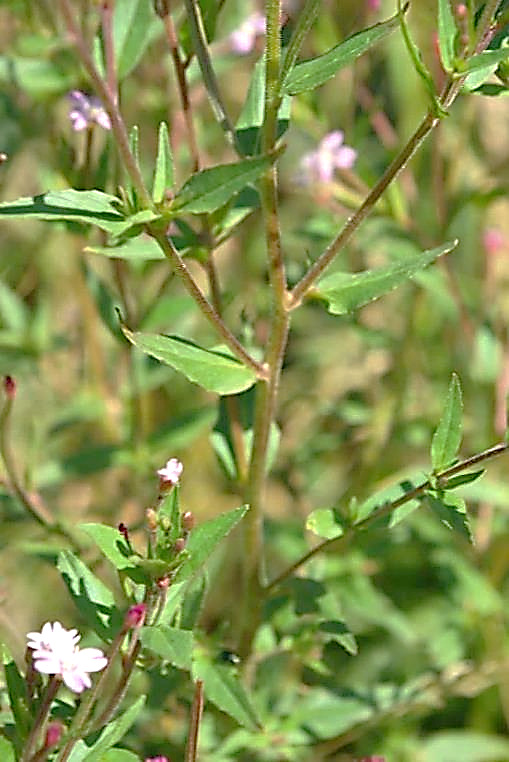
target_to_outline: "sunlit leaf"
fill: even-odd
[[[453,373],[445,402],[444,409],[440,422],[432,438],[431,451],[431,459],[434,472],[438,472],[450,464],[457,454],[462,438],[462,419],[463,407],[461,386],[457,375]]]
[[[172,188],[174,180],[173,160],[171,150],[168,133],[168,128],[166,122],[161,122],[159,128],[158,145],[152,195],[154,202],[159,203],[163,200],[165,191]]]
[[[453,72],[455,53],[454,47],[457,30],[450,4],[450,0],[438,0],[438,25],[439,45],[441,60],[444,68],[446,72]]]

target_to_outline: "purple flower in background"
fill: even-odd
[[[245,55],[251,52],[255,45],[257,38],[265,34],[266,26],[266,20],[264,15],[257,11],[246,18],[244,22],[235,30],[229,35],[229,40],[232,51],[241,55]]]
[[[107,113],[98,98],[94,96],[89,96],[78,90],[73,90],[67,96],[70,102],[69,118],[70,118],[73,130],[80,131],[92,127],[95,123],[107,130],[111,129],[111,122]]]
[[[315,151],[305,154],[302,158],[300,164],[302,181],[306,184],[319,182],[324,183],[331,182],[335,169],[352,169],[358,153],[352,148],[344,144],[344,134],[340,129],[329,133],[323,138]]]
[[[107,659],[101,650],[96,648],[87,648],[81,649],[76,645],[80,638],[77,629],[65,630],[59,622],[52,623],[46,622],[40,633],[33,632],[27,633],[28,645],[33,651],[33,667],[39,672],[44,674],[59,675],[68,688],[76,693],[80,693],[86,688],[91,688],[91,681],[88,673],[103,670],[107,663]]]

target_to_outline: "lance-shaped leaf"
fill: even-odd
[[[175,578],[177,582],[188,578],[198,571],[220,542],[243,517],[248,510],[248,506],[244,505],[215,517],[199,525],[192,531],[186,546],[189,555],[188,559],[177,573]]]
[[[158,145],[152,195],[154,202],[159,203],[163,200],[165,191],[172,188],[174,180],[174,174],[173,161],[168,133],[168,128],[165,122],[161,122],[159,128]]]
[[[247,185],[256,181],[261,175],[274,161],[275,156],[262,156],[254,158],[248,158],[236,163],[220,165],[204,170],[192,175],[177,194],[172,205],[172,211],[176,211],[188,213],[205,213],[214,211],[225,204]]]
[[[253,370],[245,366],[225,350],[220,351],[205,349],[194,343],[180,337],[172,337],[156,334],[138,332],[134,333],[123,327],[123,331],[128,340],[144,352],[154,357],[185,375],[191,381],[199,385],[206,390],[222,395],[233,394],[247,389],[255,383],[256,376]]]
[[[152,10],[151,5],[144,0],[116,0],[114,7],[113,32],[116,68],[119,80],[123,80],[135,67],[139,62],[151,40],[160,32],[161,26]]]
[[[243,686],[233,667],[213,661],[206,653],[196,651],[193,660],[193,679],[198,680],[203,680],[205,697],[223,711],[235,719],[239,724],[252,730],[260,729],[260,724],[255,711]]]
[[[336,315],[341,315],[349,313],[391,291],[404,282],[410,279],[441,255],[449,252],[457,245],[457,241],[453,241],[431,250],[426,251],[419,255],[395,262],[387,266],[358,273],[336,272],[321,279],[317,284],[314,294],[324,298],[328,303],[329,312]]]
[[[129,549],[124,539],[118,529],[98,523],[79,524],[79,528],[85,532],[95,543],[99,548],[103,554],[113,565],[117,570],[121,570],[134,567],[135,565],[129,557]]]
[[[462,417],[463,407],[461,386],[457,375],[453,373],[445,402],[444,409],[441,419],[432,439],[431,448],[431,459],[434,472],[438,472],[449,465],[457,455],[462,436]]]
[[[450,0],[438,0],[438,30],[440,55],[443,66],[446,72],[452,72],[454,68],[454,64],[455,52],[454,47],[457,30],[450,4]]]
[[[119,200],[115,197],[97,190],[85,191],[67,189],[62,191],[48,192],[31,197],[20,198],[14,201],[0,203],[0,215],[8,216],[29,217],[46,220],[70,220],[92,224],[114,235],[120,234],[126,228],[126,218],[118,209]]]
[[[81,762],[101,762],[104,753],[122,739],[137,718],[145,703],[145,696],[140,696],[125,712],[107,725],[101,733],[99,737],[93,744],[85,756],[81,758]]]
[[[399,23],[399,14],[396,15],[385,21],[368,28],[350,37],[321,56],[297,64],[289,73],[282,84],[282,92],[291,95],[295,95],[305,91],[313,89],[323,84],[335,75],[340,69],[349,65],[358,57],[398,27]]]
[[[143,645],[174,666],[180,669],[190,670],[192,653],[194,640],[192,631],[179,629],[163,624],[159,624],[154,626],[146,626],[141,629],[140,634],[140,639]]]

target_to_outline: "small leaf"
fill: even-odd
[[[110,561],[117,570],[129,568],[135,566],[129,558],[129,550],[124,539],[118,529],[98,523],[86,523],[79,525],[79,529],[85,532],[95,543],[99,548],[104,556]]]
[[[257,180],[273,163],[275,157],[263,156],[264,157],[248,158],[236,163],[220,165],[204,170],[192,175],[177,194],[172,205],[172,210],[187,213],[201,213],[212,212],[225,204],[247,185]]]
[[[86,191],[80,191],[72,189],[67,189],[62,191],[48,192],[31,197],[20,198],[15,201],[0,203],[0,215],[26,217],[48,220],[70,220],[92,224],[112,234],[119,234],[125,226],[126,220],[117,207],[119,200],[115,197],[96,190]]]
[[[213,702],[217,707],[235,719],[239,724],[252,730],[260,729],[260,724],[255,711],[238,676],[232,667],[210,659],[204,652],[195,652],[193,660],[193,680],[203,680],[205,696],[208,700]]]
[[[458,452],[462,436],[462,416],[463,408],[461,387],[457,375],[453,372],[447,395],[441,420],[432,438],[431,453],[432,468],[435,473],[447,467],[454,459]]]
[[[320,633],[323,633],[336,642],[349,653],[355,656],[358,652],[358,647],[354,636],[347,627],[344,622],[334,620],[321,622],[318,629]]]
[[[335,75],[340,69],[349,65],[357,58],[398,27],[399,23],[399,14],[396,15],[385,21],[368,28],[352,36],[319,57],[297,64],[289,73],[282,84],[282,92],[291,95],[295,95],[305,91],[313,89],[323,84]]]
[[[429,494],[425,497],[430,507],[444,525],[462,535],[469,543],[473,544],[473,537],[465,502],[461,497],[450,495],[440,498]]]
[[[215,517],[201,524],[192,530],[186,548],[189,554],[189,558],[177,573],[175,579],[179,581],[186,579],[195,573],[204,563],[221,541],[243,517],[249,508],[245,505]]]
[[[83,759],[83,762],[100,762],[102,755],[116,743],[122,739],[137,718],[143,707],[145,702],[145,696],[140,696],[126,711],[106,726],[87,754]]]
[[[317,284],[315,294],[325,299],[328,303],[329,312],[336,315],[341,315],[351,312],[391,291],[426,267],[440,255],[450,252],[457,244],[457,240],[424,252],[417,256],[398,261],[387,266],[358,273],[352,273],[336,272],[321,279]]]
[[[452,477],[448,479],[444,489],[449,490],[474,482],[478,479],[485,473],[485,469],[481,469],[475,472],[469,472]]]
[[[449,73],[454,70],[455,48],[455,39],[457,31],[449,0],[439,0],[438,5],[438,29],[440,56],[445,71]]]
[[[163,659],[179,669],[187,670],[191,670],[191,660],[194,640],[192,631],[179,629],[162,624],[152,626],[146,626],[141,629],[140,634],[140,639],[144,647],[154,652]]]
[[[160,203],[163,199],[166,190],[172,188],[174,180],[174,173],[172,153],[169,141],[168,130],[167,124],[163,121],[159,125],[158,148],[154,177],[152,197],[155,203]]]
[[[117,76],[121,82],[137,65],[151,41],[159,31],[161,27],[151,8],[151,4],[143,0],[116,0],[114,5],[115,11],[113,25],[113,33]]]
[[[188,379],[209,391],[224,395],[237,393],[251,387],[256,381],[256,373],[225,352],[205,349],[194,343],[180,337],[170,337],[157,334],[141,333],[133,333],[123,326],[123,331],[128,340],[144,352],[154,357],[185,375]]]
[[[314,510],[308,516],[306,522],[306,529],[325,539],[332,539],[336,537],[340,537],[343,533],[343,528],[341,525],[341,519],[336,510],[332,508],[324,508]]]

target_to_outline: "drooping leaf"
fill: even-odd
[[[166,190],[172,188],[174,180],[174,173],[172,153],[169,140],[167,124],[163,121],[159,125],[158,147],[154,177],[152,196],[155,203],[160,203],[163,199]]]
[[[193,575],[204,563],[220,542],[244,516],[249,508],[244,505],[215,517],[199,525],[191,532],[186,548],[190,556],[176,575],[176,582],[186,579]]]
[[[179,669],[190,670],[194,640],[192,631],[179,629],[163,624],[159,624],[154,626],[144,626],[140,632],[140,639],[144,647],[154,652],[163,659]]]
[[[155,357],[162,362],[182,373],[191,381],[201,386],[206,390],[223,395],[236,393],[245,390],[254,384],[256,380],[255,372],[241,363],[237,359],[223,351],[205,349],[194,343],[180,337],[174,337],[145,333],[134,333],[123,327],[124,334],[131,342],[145,353]]]
[[[352,36],[319,57],[297,64],[289,73],[282,84],[282,92],[291,95],[295,95],[305,91],[313,89],[323,84],[331,78],[341,69],[349,65],[357,58],[378,42],[397,28],[399,24],[399,15],[398,14],[385,21],[368,28]]]
[[[444,409],[440,422],[433,436],[431,446],[431,459],[433,471],[437,472],[448,466],[456,456],[462,439],[462,419],[463,407],[461,386],[457,375],[453,373],[445,402]]]
[[[450,4],[450,0],[438,0],[438,29],[440,56],[445,71],[449,73],[453,71],[454,67],[455,51],[455,39],[457,30]]]
[[[196,649],[194,654],[192,671],[194,680],[202,680],[204,685],[204,691],[206,699],[212,702],[220,709],[235,719],[239,724],[252,730],[260,729],[260,724],[255,711],[243,686],[234,669],[230,666],[212,659],[205,653]]]
[[[469,543],[473,543],[473,537],[465,502],[462,498],[456,495],[448,495],[442,498],[431,495],[427,495],[427,502],[433,511],[444,525],[462,535]]]
[[[263,156],[254,158],[248,158],[236,163],[220,165],[193,174],[176,195],[171,210],[187,213],[201,213],[212,212],[225,204],[245,187],[251,183],[255,182],[261,175],[274,161],[274,157]]]
[[[111,637],[111,628],[114,624],[115,616],[115,604],[113,594],[105,584],[89,570],[87,566],[70,551],[66,550],[60,553],[57,564],[57,568],[62,576],[72,598],[81,614],[92,628],[104,639]]]
[[[384,267],[357,273],[337,272],[324,277],[318,281],[314,294],[324,298],[328,303],[328,309],[330,313],[337,315],[347,314],[391,291],[414,276],[441,255],[450,252],[457,244],[457,240],[424,252],[417,256],[398,261]]]
[[[88,754],[83,758],[83,762],[100,762],[102,755],[116,743],[121,740],[136,720],[144,705],[145,701],[145,696],[140,696],[131,706],[118,717],[113,720],[104,728],[99,737],[90,748]]]

